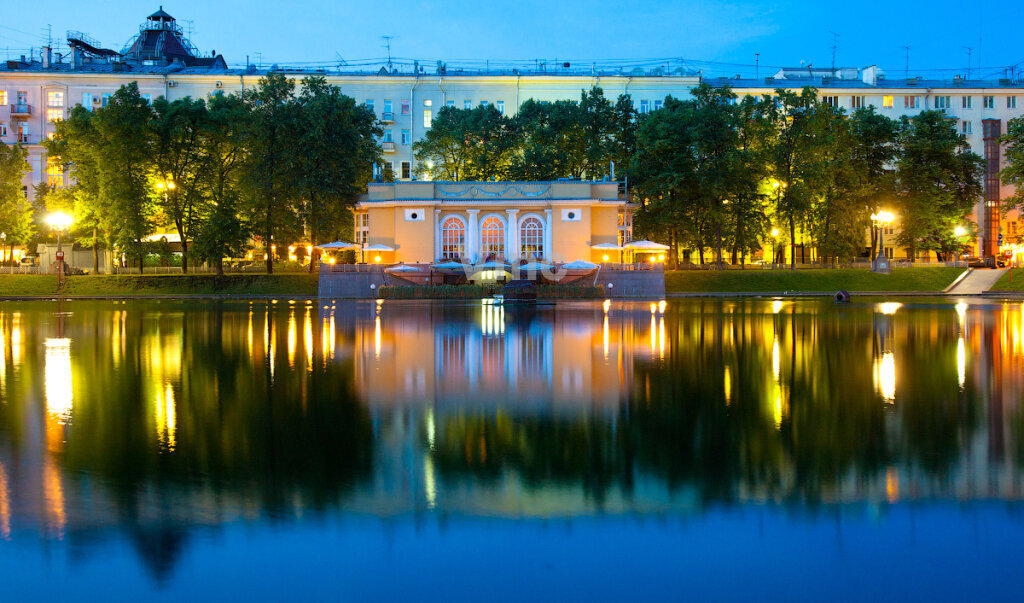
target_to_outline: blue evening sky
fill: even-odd
[[[600,59],[661,59],[672,57],[734,65],[692,63],[711,75],[753,74],[754,52],[760,52],[761,66],[798,66],[802,59],[820,68],[831,65],[833,32],[839,34],[837,65],[860,67],[878,63],[893,77],[903,77],[906,46],[910,46],[910,75],[943,76],[966,71],[971,46],[972,76],[1001,77],[1005,66],[1024,68],[1024,51],[1018,36],[1024,12],[1024,3],[1014,0],[975,5],[954,1],[856,3],[800,1],[770,3],[693,1],[533,0],[490,2],[463,0],[375,1],[329,0],[167,0],[163,8],[181,21],[192,20],[194,42],[202,51],[218,50],[234,65],[262,56],[262,63],[334,62],[339,56],[351,62],[385,56],[381,36],[391,35],[393,56],[424,61],[470,59],[497,61],[547,59],[587,64]],[[79,0],[52,0],[46,3],[7,2],[0,30],[0,57],[16,56],[44,42],[48,23],[59,40],[69,28],[83,31],[118,50],[159,3],[118,0],[84,3]]]

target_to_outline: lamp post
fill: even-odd
[[[958,260],[962,254],[962,243],[961,239],[967,232],[965,228],[961,225],[957,225],[954,229],[954,236],[956,237],[958,246],[954,260]]]
[[[879,244],[878,253],[873,263],[872,271],[880,273],[889,273],[891,270],[888,259],[885,255],[884,250],[884,228],[892,223],[894,219],[894,215],[890,212],[884,210],[871,214],[871,219],[873,224],[878,230],[878,234]]]
[[[776,228],[772,228],[771,232],[772,242],[772,259],[771,264],[774,269],[776,263],[777,257],[777,238],[779,234],[779,230]]]
[[[62,212],[56,212],[49,215],[46,220],[48,224],[57,234],[57,241],[58,247],[57,251],[58,271],[58,287],[63,282],[64,270],[64,256],[62,248],[62,233],[70,227],[73,221],[72,217],[66,213]]]

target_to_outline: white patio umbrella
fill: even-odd
[[[459,262],[453,261],[447,261],[431,265],[431,268],[441,270],[454,270],[463,269],[466,265]]]
[[[500,261],[496,261],[492,260],[476,266],[477,269],[487,270],[506,269],[508,268],[508,264],[504,262]]]
[[[552,269],[553,265],[541,262],[530,262],[513,268],[520,271],[531,272],[542,271]]]
[[[363,248],[365,252],[366,251],[391,252],[394,251],[394,248],[387,245],[381,244],[375,244],[373,245],[369,245]]]
[[[561,268],[569,270],[590,270],[599,268],[600,265],[580,259],[562,265]]]
[[[670,249],[670,246],[646,240],[640,240],[638,241],[632,241],[626,244],[625,247],[637,251],[665,251]]]
[[[346,249],[359,249],[360,246],[358,244],[350,243],[343,241],[334,242],[322,245],[316,246],[321,249],[343,250]]]
[[[386,268],[387,271],[392,272],[420,272],[420,268],[413,266],[405,264],[398,264]]]
[[[591,249],[604,250],[622,250],[622,247],[614,243],[598,243],[600,244],[591,245]]]

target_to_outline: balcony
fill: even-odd
[[[382,114],[381,121],[385,123],[394,123],[394,116],[393,112],[383,112]]]
[[[382,148],[383,152],[388,153],[394,153],[396,149],[394,142],[382,142]]]
[[[10,112],[11,116],[31,116],[31,105],[26,103],[14,103],[10,105]]]

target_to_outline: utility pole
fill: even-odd
[[[910,45],[904,46],[905,52],[905,79],[909,79],[909,63]]]
[[[760,53],[755,53],[755,79],[759,80],[759,59]]]
[[[833,77],[835,75],[836,63],[836,58],[838,47],[840,34],[830,31],[833,37],[833,40],[831,48],[832,52],[832,62],[831,69],[833,73]]]

